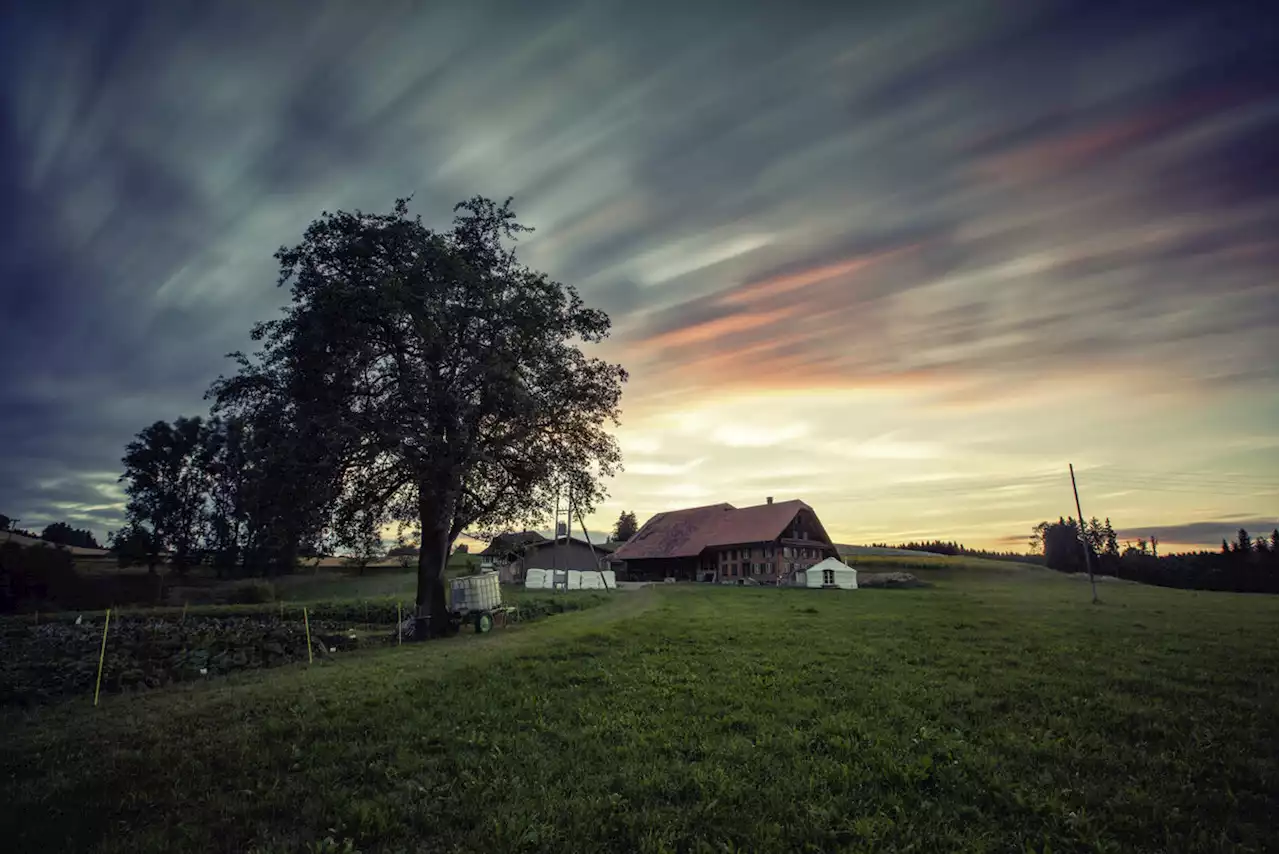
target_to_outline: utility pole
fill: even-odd
[[[606,577],[603,574],[600,555],[596,551],[594,546],[591,542],[589,534],[586,528],[584,519],[579,509],[577,513],[581,529],[584,535],[584,539],[591,550],[595,559],[598,574],[600,575],[601,581],[607,592],[609,588]],[[569,512],[573,513],[572,505]],[[571,525],[572,517],[569,521]]]
[[[1074,473],[1073,465],[1069,463],[1069,469],[1077,511],[1077,522],[1080,539],[1090,580],[1093,600],[1095,604],[1099,601],[1097,596],[1095,579],[1093,571],[1089,545],[1085,534],[1083,516],[1080,504]]]
[[[553,543],[552,558],[553,584],[554,586],[555,571],[558,567],[559,520],[560,516],[559,504],[560,500],[560,491],[558,486],[555,495],[555,499],[553,523]]]

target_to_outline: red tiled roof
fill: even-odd
[[[661,513],[654,516],[626,543],[613,554],[620,560],[690,557],[697,556],[707,547],[767,541],[777,537],[801,509],[811,509],[803,501],[793,500],[738,509],[725,503]]]
[[[685,557],[698,555],[705,546],[705,536],[726,512],[736,511],[730,504],[722,503],[713,505],[660,513],[649,519],[640,530],[614,553],[615,558],[623,560],[665,557]]]
[[[771,540],[781,534],[788,524],[801,509],[812,509],[799,499],[737,509],[724,515],[714,529],[709,532],[703,546],[723,546]]]

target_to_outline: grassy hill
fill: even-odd
[[[848,592],[676,585],[615,594],[601,607],[490,634],[360,653],[310,668],[300,665],[136,697],[110,696],[96,710],[86,701],[1,717],[1,836],[11,850],[194,851],[676,851],[918,850],[1105,851],[1275,850],[1277,760],[1276,599],[1117,584],[1091,606],[1086,585],[1040,568],[992,562],[993,567],[938,570],[931,588]]]
[[[913,557],[921,559],[941,558],[946,556],[929,552],[923,552],[891,548],[842,544],[835,544],[838,552],[842,558],[851,557]]]

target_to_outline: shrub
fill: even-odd
[[[0,545],[0,611],[8,612],[16,610],[26,603],[41,603],[49,601],[62,591],[75,586],[77,579],[70,554],[66,551],[45,546],[23,547],[11,541]]]
[[[258,604],[271,602],[275,600],[276,596],[274,585],[264,580],[255,579],[240,582],[232,586],[226,593],[226,603],[231,604]]]

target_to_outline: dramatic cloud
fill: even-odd
[[[282,305],[271,254],[324,209],[384,209],[405,194],[431,224],[446,225],[454,201],[479,193],[506,198],[537,231],[521,244],[523,260],[578,288],[615,318],[617,333],[600,351],[631,369],[620,436],[630,467],[591,524],[605,529],[623,507],[644,515],[684,503],[805,497],[841,541],[943,536],[989,545],[1071,509],[1066,462],[1077,463],[1087,510],[1116,523],[1273,517],[1277,501],[1276,36],[1263,7],[1247,3],[958,2],[743,8],[740,4],[486,3],[431,5],[278,2],[254,4],[52,3],[15,5],[0,28],[0,217],[0,510],[34,525],[63,518],[101,534],[119,524],[118,460],[130,435],[154,420],[203,411],[202,393],[257,322]]]
[[[1170,544],[1218,544],[1223,540],[1234,544],[1239,529],[1244,528],[1255,538],[1259,536],[1266,538],[1278,527],[1275,517],[1268,519],[1247,519],[1193,522],[1175,525],[1155,525],[1144,528],[1127,528],[1116,531],[1120,539],[1149,539],[1153,536],[1164,542],[1167,549]]]

